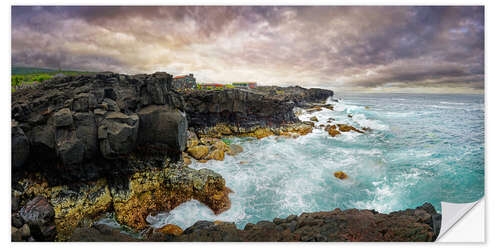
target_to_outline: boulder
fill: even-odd
[[[210,160],[211,159],[217,160],[219,161],[223,161],[225,156],[224,151],[224,149],[216,149],[212,151],[206,156],[206,159]]]
[[[22,167],[26,161],[29,155],[30,151],[30,147],[28,139],[21,128],[16,121],[13,121],[11,127],[11,131],[12,149],[11,153],[12,161],[12,166],[14,169],[18,169]]]
[[[143,109],[139,110],[138,114],[140,119],[139,140],[139,144],[144,146],[164,148],[175,153],[179,153],[185,150],[187,138],[187,120],[185,114],[178,110],[165,106],[151,105]]]
[[[54,221],[55,212],[53,208],[46,199],[40,196],[37,196],[26,204],[20,211],[20,215],[23,220],[28,224],[31,232],[35,239],[39,241],[53,241],[57,233]]]
[[[118,112],[109,112],[98,128],[100,141],[100,149],[101,153],[105,158],[112,159],[125,155],[131,152],[135,149],[139,127],[139,118],[136,114],[128,115]]]
[[[202,159],[208,154],[209,150],[209,146],[201,145],[197,146],[195,146],[188,149],[188,153],[193,157],[198,160]]]
[[[73,124],[73,120],[71,110],[68,108],[63,108],[55,113],[54,116],[54,123],[55,127],[61,127],[70,126]]]

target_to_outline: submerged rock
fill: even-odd
[[[354,131],[360,133],[364,133],[364,132],[358,129],[357,129],[352,126],[345,124],[337,124],[338,128],[341,132],[347,132]]]
[[[336,129],[336,125],[329,125],[325,127],[325,131],[327,131],[330,136],[335,137],[337,135],[342,134]]]
[[[342,180],[348,178],[348,175],[346,174],[342,171],[336,171],[338,172],[334,172],[334,176],[337,178]]]
[[[238,154],[242,152],[243,152],[243,147],[239,145],[234,144],[230,144],[232,145],[229,145],[229,149],[228,154],[233,156]]]

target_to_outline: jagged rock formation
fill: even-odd
[[[348,209],[343,211],[338,208],[329,212],[304,213],[299,216],[291,215],[284,219],[277,218],[272,221],[261,221],[256,224],[247,224],[243,230],[238,230],[233,223],[217,223],[206,221],[200,221],[185,230],[183,234],[177,237],[167,237],[173,241],[434,241],[439,233],[440,221],[440,216],[431,204],[427,203],[422,206],[412,209],[384,214],[371,210]]]
[[[26,226],[34,232],[35,240],[52,240],[57,233],[57,240],[67,240],[76,226],[87,225],[105,212],[113,210],[121,223],[139,229],[145,227],[145,218],[150,213],[172,209],[181,203],[191,199],[197,199],[209,206],[217,213],[229,208],[230,203],[224,179],[213,171],[184,168],[179,160],[186,146],[187,122],[183,97],[171,89],[172,76],[165,73],[132,76],[105,72],[93,75],[71,76],[49,80],[33,88],[15,91],[12,97],[12,143],[13,197],[18,201],[12,215],[13,221],[21,220],[20,213],[29,205],[28,201],[40,196],[52,210],[50,221],[53,230],[50,235],[37,233],[40,226],[28,221]],[[22,235],[23,221],[16,228],[16,235]]]
[[[293,112],[294,107],[299,106],[303,107],[309,105],[313,102],[323,102],[329,97],[333,95],[333,91],[320,89],[306,89],[299,87],[259,87],[251,90],[234,89],[219,91],[196,91],[188,90],[182,92],[186,105],[186,113],[190,127],[201,137],[214,137],[218,138],[229,135],[246,136],[261,138],[271,135],[285,135],[298,134],[303,135],[312,131],[312,126],[300,122]]]
[[[275,127],[285,123],[291,123],[299,121],[293,113],[294,103],[269,98],[264,95],[241,89],[231,89],[220,91],[187,91],[182,93],[186,104],[186,112],[190,127],[197,128],[205,128],[214,126],[220,123],[234,125],[238,127],[246,128],[259,126],[260,127]]]
[[[313,106],[317,103],[323,102],[328,98],[334,95],[334,91],[324,89],[316,88],[311,88],[307,89],[299,86],[289,87],[267,86],[260,86],[254,90],[256,92],[262,94],[270,98],[280,100],[293,102],[296,106],[304,108],[308,108]]]
[[[123,170],[120,159],[139,148],[157,151],[177,158],[185,148],[187,121],[183,113],[184,107],[183,97],[170,90],[172,76],[165,73],[157,73],[150,75],[125,75],[110,73],[100,73],[92,75],[71,76],[49,80],[34,88],[17,91],[12,95],[12,155],[14,172],[44,172],[56,181],[61,180],[69,183],[76,181],[95,180],[116,170]]]
[[[416,208],[393,212],[388,214],[379,213],[373,210],[348,209],[343,211],[338,208],[332,211],[324,212],[304,213],[299,216],[291,215],[285,218],[276,218],[272,221],[261,221],[255,224],[249,223],[242,230],[238,229],[234,223],[217,221],[199,221],[182,232],[166,232],[162,234],[158,231],[146,230],[148,233],[143,234],[143,238],[127,238],[128,241],[138,240],[145,241],[243,241],[336,241],[359,241],[363,242],[384,241],[434,241],[439,234],[441,217],[430,203],[426,203]],[[126,236],[112,229],[106,229],[101,225],[97,225],[90,228],[79,228],[72,237],[72,241],[112,241],[121,240]]]

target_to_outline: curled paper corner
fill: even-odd
[[[480,202],[485,198],[482,198],[478,200],[470,203],[459,203],[441,202],[442,214],[441,225],[440,232],[436,240],[438,242],[447,242],[441,239],[446,233],[472,209]]]

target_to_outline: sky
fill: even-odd
[[[484,93],[484,7],[478,6],[306,6],[95,6],[13,6],[11,24],[11,63],[15,66],[27,66],[94,71],[110,71],[129,74],[163,71],[175,75],[193,73],[199,82],[215,82],[254,81],[264,85],[323,87],[339,91],[437,93]]]

